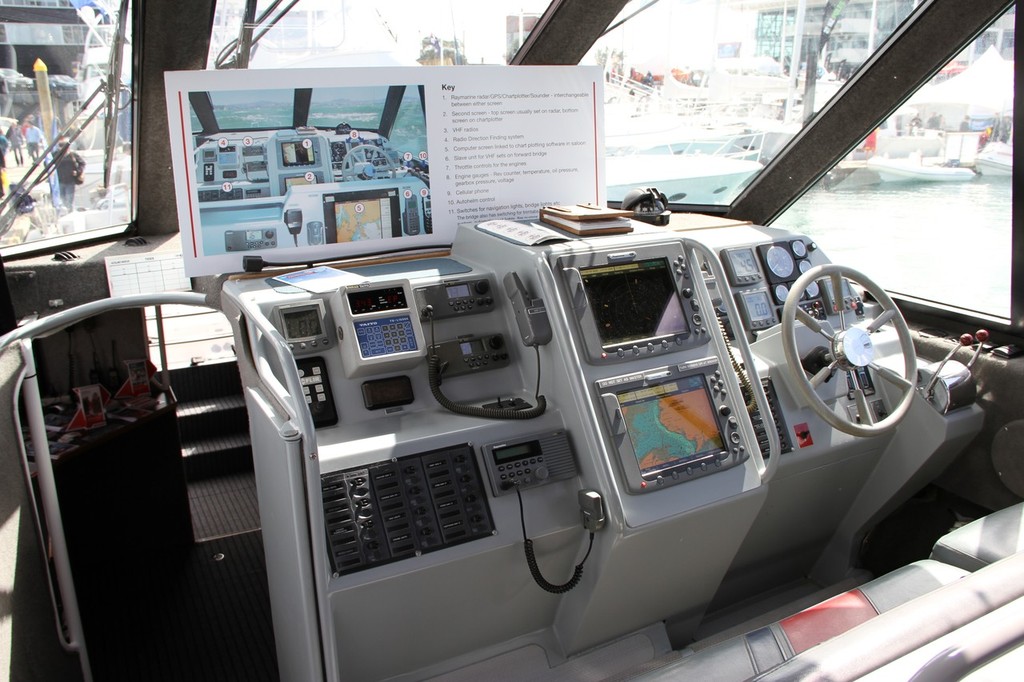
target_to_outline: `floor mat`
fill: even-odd
[[[194,535],[198,541],[260,529],[260,523],[254,472],[249,471],[189,482],[188,491]]]
[[[145,556],[127,554],[117,562],[109,562],[80,571],[77,583],[94,679],[115,682],[123,680],[160,682],[245,680],[249,682],[276,681],[278,676],[261,532],[254,531],[197,543],[190,548]]]

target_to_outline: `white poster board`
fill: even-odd
[[[166,82],[172,160],[185,270],[189,277],[242,271],[244,256],[260,256],[266,263],[312,262],[341,257],[451,245],[457,224],[495,219],[536,219],[540,205],[604,201],[603,78],[599,67],[496,67],[479,66],[168,72]]]

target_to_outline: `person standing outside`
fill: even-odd
[[[57,156],[56,171],[60,189],[60,199],[62,207],[69,212],[74,210],[75,187],[82,183],[84,170],[86,165],[84,159],[70,148],[68,140],[65,136],[59,139],[56,151]]]
[[[13,154],[14,164],[20,167],[24,162],[22,152],[22,148],[24,144],[24,140],[19,125],[15,123],[10,126],[6,132],[6,136],[9,142],[10,148]]]
[[[45,138],[41,129],[34,125],[34,117],[30,115],[26,119],[22,127],[22,131],[28,152],[33,162],[37,161],[41,154],[43,147],[45,147]]]

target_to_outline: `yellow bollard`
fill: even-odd
[[[36,84],[39,97],[41,120],[44,141],[43,150],[52,140],[50,139],[53,134],[53,110],[50,89],[48,79],[48,70],[46,65],[42,60],[37,58],[33,66],[36,79]]]

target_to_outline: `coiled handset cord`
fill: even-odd
[[[757,411],[757,407],[754,397],[753,389],[751,385],[749,375],[741,365],[736,358],[725,327],[723,319],[716,314],[715,316],[725,345],[730,362],[739,380],[742,395],[744,399],[748,412],[752,414]]]
[[[582,578],[583,567],[591,552],[595,534],[592,530],[589,534],[589,542],[587,551],[583,558],[575,567],[571,578],[565,583],[558,585],[548,582],[541,573],[535,554],[532,540],[526,537],[525,517],[520,488],[517,484],[515,488],[519,503],[522,530],[524,541],[524,549],[528,566],[532,576],[539,587],[550,593],[561,594],[569,591],[576,587]]]
[[[497,419],[511,419],[520,420],[531,419],[541,416],[546,410],[546,398],[539,394],[540,378],[540,363],[539,346],[534,346],[537,359],[537,383],[535,395],[536,406],[526,409],[482,407],[457,403],[446,397],[441,390],[441,361],[435,352],[434,321],[431,307],[426,305],[422,314],[430,319],[430,353],[427,360],[428,372],[428,383],[435,400],[444,408],[454,413],[469,416]]]

